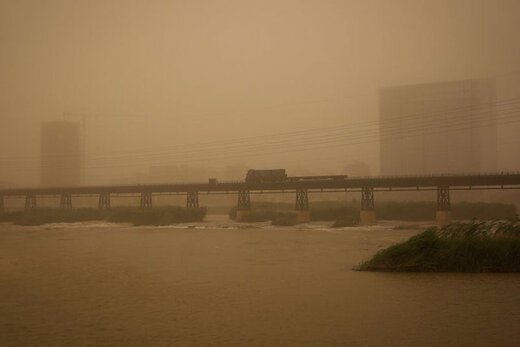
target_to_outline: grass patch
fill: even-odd
[[[346,227],[351,227],[355,226],[359,224],[359,215],[350,215],[352,216],[347,216],[342,219],[335,221],[332,225],[333,228]]]
[[[397,202],[376,202],[376,214],[378,219],[383,220],[426,221],[430,221],[435,220],[436,203],[432,201],[424,202],[419,201]],[[516,215],[516,208],[513,204],[491,203],[478,203],[462,202],[452,204],[452,214],[454,219],[466,220],[477,219],[481,220],[504,219],[514,218]],[[358,218],[360,209],[360,201],[352,200],[354,201],[319,201],[309,203],[310,217],[311,221],[338,221],[338,225],[342,221],[346,221]],[[251,213],[251,220],[248,222],[273,220],[277,213],[294,211],[294,205],[287,203],[258,202],[252,204]],[[229,213],[230,219],[236,219],[236,207],[233,207]]]
[[[282,213],[275,217],[272,221],[272,225],[287,226],[293,226],[298,224],[297,215],[293,213]]]
[[[199,222],[203,221],[207,211],[205,207],[193,208],[188,208],[177,206],[160,206],[148,209],[142,209],[135,207],[117,207],[110,210],[107,216],[106,220],[110,222],[129,222],[136,226],[143,225],[168,225],[178,223],[195,222]]]
[[[105,219],[107,214],[106,211],[97,209],[89,208],[67,209],[62,209],[41,207],[30,211],[20,211],[4,213],[0,218],[0,221],[7,222],[12,222],[17,225],[33,226],[51,223],[62,223],[81,222],[95,220],[101,220]]]
[[[376,214],[378,219],[387,220],[422,221],[428,221],[435,220],[436,203],[434,201],[380,202],[376,202]],[[482,220],[503,219],[508,219],[516,217],[516,208],[513,204],[473,202],[452,203],[452,214],[455,219],[467,220],[476,219]],[[310,202],[309,207],[311,220],[318,221],[334,221],[346,219],[350,219],[352,215],[358,215],[360,210],[359,201],[354,200],[352,201],[326,201]],[[252,210],[283,211],[284,210],[289,211],[295,209],[293,205],[285,203],[279,203],[275,204],[265,202],[252,205]],[[229,216],[234,219],[237,211],[233,208]]]
[[[309,204],[310,216],[311,220],[318,221],[347,221],[357,217],[359,219],[360,203],[357,201],[344,202],[334,201],[322,201],[320,202],[314,202]]]
[[[206,214],[206,208],[187,208],[175,206],[162,206],[149,209],[141,209],[137,207],[116,207],[109,210],[102,210],[94,208],[65,209],[51,208],[38,208],[27,212],[21,211],[5,213],[0,216],[0,221],[5,222],[12,222],[17,225],[39,225],[51,223],[63,223],[80,222],[98,220],[103,220],[116,223],[125,222],[131,223],[134,225],[166,225],[187,222],[198,222],[203,220]]]
[[[435,220],[436,203],[433,201],[409,201],[407,202],[386,202],[376,203],[376,213],[378,219],[389,220],[422,221]],[[481,220],[504,219],[514,218],[516,215],[516,207],[512,204],[495,203],[473,202],[452,203],[452,215],[454,219],[465,220],[477,219]]]
[[[280,213],[287,213],[294,210],[294,205],[287,203],[261,202],[253,202],[251,205],[251,210],[247,213],[248,217],[247,222],[260,222],[272,220]],[[235,220],[236,218],[237,207],[235,206],[230,209],[228,214],[231,219]]]
[[[292,226],[298,224],[296,214],[291,212],[281,212],[266,210],[251,210],[245,212],[242,217],[242,222],[246,222],[250,223],[255,222],[263,222],[272,221],[272,225],[288,226]]]
[[[404,242],[389,247],[380,251],[369,260],[354,269],[364,271],[398,271],[439,272],[520,272],[520,222],[517,218],[507,221],[475,222],[465,223],[453,223],[441,228],[430,228]]]

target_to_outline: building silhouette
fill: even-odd
[[[41,186],[76,186],[82,184],[82,159],[81,136],[80,122],[56,121],[52,122],[43,122],[41,126],[41,161],[40,182]]]
[[[397,86],[380,89],[379,111],[380,115],[380,167],[382,175],[465,173],[473,173],[495,171],[497,167],[496,102],[495,79],[480,79],[437,83]]]

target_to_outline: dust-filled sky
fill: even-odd
[[[117,182],[145,181],[151,165],[176,165],[203,168],[210,175],[225,175],[227,166],[266,168],[284,167],[296,174],[341,172],[347,164],[360,161],[369,165],[373,175],[379,171],[378,128],[378,89],[384,86],[496,77],[498,100],[520,99],[520,2],[516,0],[460,0],[258,1],[238,0],[224,1],[90,0],[1,0],[0,7],[0,182],[16,185],[37,185],[39,181],[40,128],[43,120],[83,121],[85,132],[85,183],[90,184]],[[520,169],[517,158],[519,117],[498,124],[498,170]]]

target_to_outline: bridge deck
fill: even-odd
[[[444,175],[418,176],[389,176],[354,178],[349,178],[342,180],[324,180],[320,179],[312,180],[276,182],[249,183],[243,182],[199,183],[171,184],[129,185],[94,186],[60,187],[36,188],[20,188],[0,190],[0,196],[49,195],[72,194],[77,195],[98,194],[102,193],[125,194],[148,192],[155,193],[179,193],[192,191],[203,192],[230,192],[242,190],[257,191],[274,191],[302,189],[328,190],[333,189],[359,189],[365,187],[392,189],[413,188],[432,188],[440,186],[473,188],[488,187],[499,189],[520,185],[520,173],[496,173],[492,174]]]

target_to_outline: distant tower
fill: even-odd
[[[479,79],[412,85],[398,86],[383,88],[379,92],[380,124],[380,154],[382,175],[407,174],[474,173],[497,170],[496,90],[494,79]]]
[[[82,150],[81,127],[79,122],[57,121],[52,122],[43,122],[41,129],[41,167],[40,180],[41,186],[76,186],[82,184]]]

